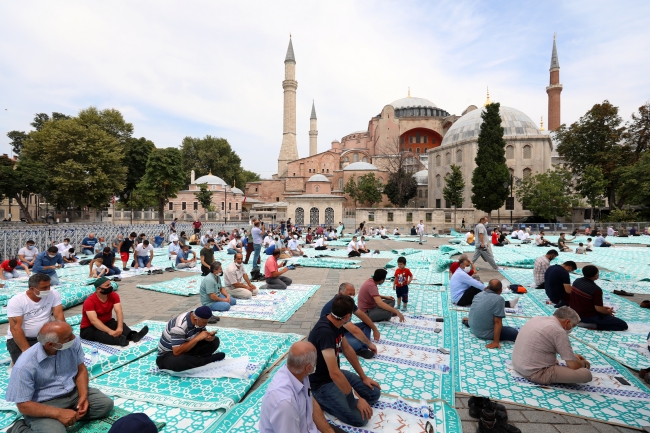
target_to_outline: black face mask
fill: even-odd
[[[113,288],[111,285],[111,287],[103,289],[100,290],[100,293],[104,295],[107,295],[113,292]]]

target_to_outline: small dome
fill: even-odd
[[[378,171],[377,167],[372,164],[365,162],[356,162],[348,165],[342,170],[347,171]]]
[[[422,170],[413,174],[413,176],[416,180],[416,182],[420,185],[428,185],[428,170]]]
[[[390,105],[395,109],[410,108],[437,108],[437,105],[427,99],[414,97],[409,97],[405,98],[402,98],[392,102]]]
[[[194,184],[205,184],[203,183],[210,185],[220,185],[225,186],[226,182],[222,179],[218,177],[211,174],[203,176],[202,176],[195,180]]]
[[[308,182],[329,182],[329,179],[325,176],[321,174],[315,174],[308,179]]]
[[[235,194],[242,194],[243,196],[243,191],[240,189],[236,187],[232,187],[231,190],[232,193]]]
[[[481,117],[483,109],[477,109],[467,113],[456,121],[450,128],[444,136],[441,146],[452,144],[467,139],[472,138],[477,139],[480,132],[480,127],[483,121]],[[501,106],[500,108],[501,124],[504,129],[504,137],[513,136],[518,136],[539,135],[541,134],[535,123],[525,114],[517,109]]]

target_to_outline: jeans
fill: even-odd
[[[139,267],[144,267],[149,263],[150,259],[150,257],[148,256],[137,256],[138,264]]]
[[[350,345],[356,352],[360,350],[368,349],[368,347],[359,340],[353,335],[346,330],[344,335]],[[371,329],[365,323],[361,322],[359,323],[354,323],[364,334],[370,340]]]
[[[82,249],[82,254],[89,255],[93,255],[95,254],[93,250],[94,249]]]
[[[54,286],[59,285],[60,283],[58,276],[55,271],[53,274],[48,274],[51,280],[51,285]]]
[[[230,297],[230,301],[229,303],[224,301],[216,301],[209,305],[213,312],[214,311],[218,311],[220,312],[227,311],[231,308],[229,307],[236,305],[236,300],[234,297]],[[219,298],[221,298],[225,299],[224,295],[218,294]]]
[[[500,335],[500,341],[516,341],[516,340],[518,333],[517,329],[507,326],[503,326]]]
[[[155,248],[160,248],[162,247],[162,243],[154,243],[153,246]]]
[[[13,338],[11,338],[6,340],[6,346],[11,358],[14,365],[23,352],[22,351],[15,342]],[[37,344],[37,337],[32,338],[26,337],[25,338],[30,347]]]
[[[109,345],[124,346],[128,345],[129,340],[136,332],[131,330],[124,322],[123,324],[123,330],[121,335],[117,337],[113,337],[107,333],[96,328],[92,325],[81,329],[79,334],[83,339]],[[117,330],[118,322],[112,318],[107,322],[103,324],[112,330]]]
[[[7,279],[17,278],[20,276],[15,268],[12,272],[3,271],[4,278]]]
[[[588,323],[597,325],[597,330],[608,331],[624,331],[628,329],[627,323],[621,319],[618,318],[611,315],[604,315],[598,314],[598,315],[586,318],[581,316],[581,322]]]
[[[261,249],[262,244],[254,244],[254,248],[253,265],[253,269],[259,269],[259,265]]]
[[[237,252],[236,250],[232,248],[228,248],[227,250],[227,254],[232,255],[236,254]]]
[[[285,290],[288,286],[292,284],[292,280],[290,278],[281,276],[274,278],[265,278],[266,284],[266,289],[271,290]]]
[[[122,271],[117,267],[113,266],[109,267],[107,267],[108,269],[108,273],[106,274],[107,276],[120,275]]]
[[[323,410],[338,418],[345,423],[357,427],[362,427],[368,423],[368,419],[364,419],[357,407],[357,399],[353,397],[352,393],[346,396],[333,381],[322,386],[317,389],[312,389],[312,394]],[[372,406],[378,401],[381,393],[379,388],[370,388],[362,382],[359,376],[346,370],[341,371],[355,391]]]

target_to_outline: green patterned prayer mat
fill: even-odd
[[[650,352],[648,348],[647,332],[641,333],[623,332],[601,331],[591,330],[575,327],[571,335],[571,339],[578,340],[595,350],[606,355],[624,365],[632,369],[637,370],[644,368],[650,368]]]
[[[167,281],[151,284],[140,284],[136,285],[137,288],[182,296],[198,295],[203,277],[199,274],[187,277],[178,277]]]
[[[318,258],[323,257],[348,257],[348,253],[347,249],[333,250],[306,250],[304,254]],[[360,257],[356,257],[353,259],[376,258],[394,258],[395,256],[392,252],[388,251],[381,251],[378,253],[374,253],[374,252],[362,254]]]
[[[448,313],[448,296],[446,292],[427,289],[419,289],[409,285],[409,294],[408,311],[403,314],[427,315],[437,317],[442,317]],[[378,286],[380,295],[395,297],[395,291],[392,286],[385,284]],[[358,301],[358,294],[354,299]]]
[[[328,259],[328,258],[319,259],[321,258],[308,258],[303,257],[296,259],[288,259],[290,264],[298,264],[303,267],[327,268],[338,269],[357,269],[362,267],[358,264],[362,262],[358,260]]]
[[[104,374],[92,380],[92,386],[96,387],[108,395],[170,406],[190,410],[208,410],[227,409],[240,400],[261,374],[273,365],[286,351],[292,343],[304,338],[296,334],[285,334],[225,328],[210,328],[218,331],[217,335],[220,339],[220,350],[226,353],[228,357],[248,356],[251,365],[249,379],[219,378],[186,378],[173,376],[162,372],[157,372],[155,361],[157,356],[157,352],[133,361],[117,369]]]
[[[419,237],[390,237],[389,241],[390,240],[401,242],[418,242],[419,244]],[[425,237],[422,241],[423,243],[426,242],[427,242],[427,239]]]
[[[621,386],[614,388],[601,387],[597,382],[593,381],[585,386],[564,387],[532,385],[517,378],[511,373],[507,365],[511,359],[514,342],[501,342],[501,349],[488,349],[484,347],[489,341],[479,339],[471,334],[470,330],[459,322],[466,314],[459,312],[451,317],[451,324],[454,332],[456,356],[452,370],[455,376],[456,391],[464,394],[485,396],[492,399],[531,407],[634,428],[641,428],[650,424],[650,396],[648,388],[624,367],[615,361],[576,340],[572,340],[572,345],[575,352],[584,356],[592,364],[592,373],[596,373],[622,377],[632,385],[628,388]],[[525,323],[527,319],[506,317],[503,325],[519,327]]]
[[[615,290],[623,290],[631,293],[640,294],[650,295],[650,283],[648,282],[633,281],[627,282],[616,282],[603,280],[599,279],[596,283],[602,289],[611,292]]]
[[[398,250],[396,249],[391,251],[392,253],[400,256],[404,256],[421,253],[421,250],[418,249],[409,248],[402,250]]]
[[[67,432],[72,433],[107,433],[118,420],[133,413],[115,406],[106,418],[90,421],[78,422],[72,426],[67,428]],[[165,422],[161,422],[153,421],[158,431],[161,431],[166,424]]]
[[[223,312],[213,311],[214,316],[241,318],[286,322],[318,289],[320,285],[312,285],[292,284],[285,290],[260,290],[258,296],[254,296],[250,300],[236,299],[236,305],[232,306],[229,311]],[[264,283],[255,285],[260,286]]]
[[[438,285],[448,286],[449,280],[449,273],[447,270],[439,271],[435,269],[435,266],[428,268],[420,268],[410,269],[413,275],[413,280],[411,281],[415,284]]]
[[[542,316],[548,316],[546,309],[541,307],[537,301],[537,299],[527,293],[526,294],[502,293],[502,297],[507,301],[513,300],[515,296],[520,297],[516,308],[506,308],[505,311],[507,316],[529,317]],[[468,313],[471,307],[460,307],[454,304],[451,300],[451,292],[449,295],[449,304],[451,309]],[[521,303],[521,314],[519,311],[517,306]]]

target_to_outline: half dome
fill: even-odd
[[[347,171],[377,171],[378,169],[377,167],[372,164],[365,162],[356,162],[354,163],[349,164],[342,170]]]
[[[232,193],[235,194],[242,194],[243,196],[243,191],[240,189],[236,187],[232,187],[231,190]]]
[[[195,180],[194,184],[205,184],[203,183],[210,185],[220,185],[225,186],[226,182],[222,179],[218,177],[211,174],[203,176],[202,176]]]
[[[421,185],[428,185],[428,170],[425,169],[417,172],[413,174],[413,176],[418,184]]]
[[[328,178],[325,176],[321,174],[315,174],[309,178],[307,182],[330,182]]]

